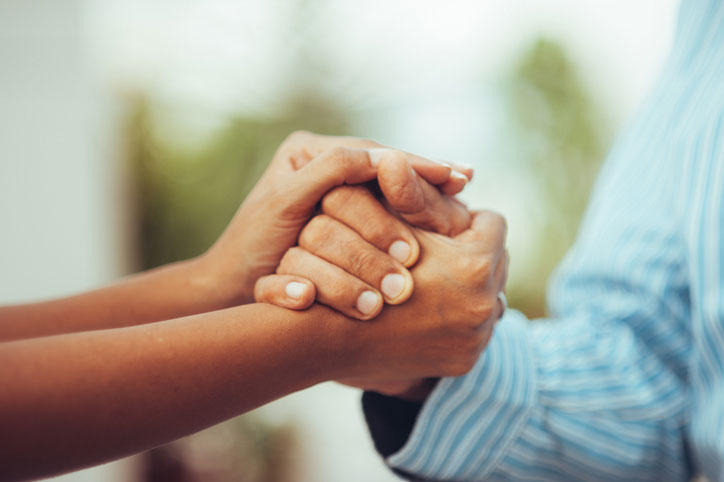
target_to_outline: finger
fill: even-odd
[[[401,217],[410,224],[419,227],[451,237],[469,228],[471,221],[471,215],[466,206],[454,197],[443,195],[431,186],[423,184],[423,190],[425,197],[425,209],[416,213],[401,213]]]
[[[458,172],[466,177],[468,181],[472,180],[474,172],[474,170],[472,166],[467,165],[463,164],[451,163],[449,164],[453,170]]]
[[[419,244],[408,226],[388,211],[372,193],[367,188],[360,186],[340,186],[329,192],[322,200],[322,212],[342,222],[351,228],[370,244],[387,253],[406,267],[410,267],[416,263],[420,252]]]
[[[481,248],[487,251],[504,247],[507,234],[507,224],[504,217],[496,212],[488,210],[474,211],[470,229],[470,233],[465,236],[476,240]]]
[[[376,168],[372,165],[367,151],[362,149],[355,149],[343,147],[336,147],[321,154],[294,173],[289,189],[291,197],[290,201],[297,204],[298,209],[304,211],[314,206],[326,192],[337,186],[344,184],[356,184],[374,179],[377,175]]]
[[[403,154],[408,161],[415,172],[432,184],[437,185],[446,185],[450,183],[461,186],[460,190],[464,187],[466,183],[472,179],[474,171],[471,166],[460,164],[453,164],[442,161],[431,160],[415,154],[404,151],[394,149],[374,143],[379,147],[369,149],[372,157],[374,150],[374,155],[381,157],[388,155],[396,155]],[[459,190],[453,193],[454,194],[460,191]]]
[[[437,185],[448,182],[452,173],[454,172],[451,166],[424,158],[420,156],[395,149],[384,147],[369,149],[370,157],[374,166],[391,158],[399,161],[405,160],[415,172],[432,184]]]
[[[300,234],[299,241],[299,246],[311,253],[341,268],[353,276],[378,289],[382,294],[386,302],[390,304],[399,304],[407,300],[412,293],[414,283],[411,275],[400,262],[363,239],[359,234],[343,223],[329,216],[323,214],[315,217],[306,225]]]
[[[256,283],[254,289],[254,297],[257,303],[267,303],[290,309],[299,310],[304,310],[313,304],[316,296],[316,292],[315,287],[312,282],[305,278],[298,276],[273,274],[259,278]]]
[[[455,235],[469,227],[470,223],[470,215],[463,204],[451,197],[443,194],[411,170],[408,162],[404,159],[389,157],[378,164],[378,182],[385,199],[391,208],[400,213],[403,218],[412,225],[450,236]]]
[[[440,191],[441,192],[446,195],[453,195],[457,194],[463,190],[469,181],[468,177],[464,174],[456,170],[452,170],[448,180],[442,184],[438,186]]]
[[[376,289],[331,263],[310,253],[301,247],[293,247],[287,251],[277,269],[277,273],[301,276],[310,280],[316,287],[317,301],[330,307],[348,316],[362,320],[369,320],[378,315],[383,305],[383,298]]]
[[[328,136],[316,134],[304,131],[299,131],[290,135],[284,143],[282,147],[288,154],[294,169],[299,169],[323,153],[340,146],[358,149],[375,150],[385,151],[389,148],[369,139],[350,137]],[[443,184],[449,179],[452,168],[448,164],[431,160],[411,153],[404,152],[414,169],[429,182],[435,185]]]
[[[414,213],[422,211],[425,207],[425,195],[423,189],[424,180],[413,170],[407,157],[399,151],[391,151],[386,155],[380,158],[377,165],[378,175],[378,183],[389,205],[399,212],[404,213]]]

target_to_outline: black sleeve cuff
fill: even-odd
[[[375,392],[365,391],[362,397],[362,407],[367,424],[376,449],[383,457],[387,457],[397,452],[405,445],[414,426],[418,415],[422,407],[422,403],[409,401],[393,397],[386,396]]]

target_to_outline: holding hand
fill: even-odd
[[[507,273],[507,253],[505,249],[505,222],[499,215],[489,212],[476,213],[472,228],[460,233],[469,226],[470,215],[463,205],[438,191],[416,175],[404,160],[386,159],[378,165],[379,189],[386,194],[385,204],[400,211],[400,216],[425,227],[453,235],[452,239],[410,227],[388,211],[366,186],[340,186],[326,195],[321,205],[323,213],[312,219],[299,236],[299,245],[286,253],[275,274],[259,279],[255,291],[256,299],[286,307],[302,309],[312,304],[315,298],[311,295],[302,303],[296,305],[283,288],[293,275],[306,277],[316,286],[318,302],[330,306],[351,317],[366,320],[380,313],[383,303],[400,304],[412,296],[412,300],[400,308],[417,311],[417,316],[409,315],[407,319],[430,320],[443,309],[457,306],[469,309],[438,320],[451,331],[457,331],[456,323],[469,323],[480,328],[467,336],[467,350],[451,344],[447,353],[441,351],[436,355],[441,364],[451,363],[456,367],[446,374],[460,374],[470,368],[488,341],[495,320],[499,318],[504,308],[497,296],[504,286]],[[435,384],[432,380],[421,378],[386,378],[381,371],[370,378],[345,378],[344,383],[389,394],[411,398],[423,398]],[[420,250],[407,257],[409,250],[401,249],[398,260],[387,254],[388,247],[407,239],[413,234],[420,240],[423,261],[428,263],[413,269],[414,278],[404,269],[417,261]],[[429,284],[420,291],[418,272],[427,273],[435,266],[442,270],[454,268],[457,260],[467,268],[455,275],[422,276]],[[454,250],[466,243],[471,243],[472,252],[458,253]],[[436,299],[452,281],[458,282],[449,294]],[[466,290],[482,290],[464,300]],[[437,299],[440,305],[433,308],[424,304]],[[435,335],[442,341],[445,334],[444,330]],[[419,283],[413,296],[412,287],[414,282]],[[470,259],[472,253],[477,253],[480,259]],[[421,349],[425,342],[419,339]],[[379,319],[385,318],[386,310]]]
[[[421,176],[445,192],[460,192],[473,172],[468,169],[457,168],[462,174],[445,165],[410,154],[392,150],[370,141],[360,139],[320,136],[302,132],[293,134],[281,145],[265,173],[242,205],[223,235],[202,259],[200,263],[207,278],[228,302],[226,306],[251,302],[254,284],[259,277],[272,273],[289,247],[294,245],[303,226],[313,215],[317,204],[324,195],[336,186],[361,183],[377,178],[377,166],[382,158],[393,158],[406,161]],[[418,248],[413,236],[405,238],[410,245],[410,256],[415,256]],[[307,282],[299,278],[298,291],[304,299]],[[404,201],[405,207],[414,212],[414,203],[421,200],[412,198]]]
[[[407,158],[391,150],[382,155],[377,166],[378,185],[385,197],[381,200],[372,193],[370,186],[340,186],[329,192],[321,202],[321,212],[302,229],[297,246],[287,250],[276,270],[277,274],[260,278],[255,285],[255,300],[293,309],[307,309],[315,300],[354,318],[368,320],[378,315],[384,303],[398,304],[407,300],[412,293],[414,281],[407,269],[416,263],[420,254],[419,245],[409,225],[400,218],[419,226],[449,235],[460,233],[470,226],[471,217],[464,205],[452,197],[444,195],[414,172]],[[294,290],[298,284],[305,284],[305,295],[300,297]],[[388,210],[398,213],[400,219]]]
[[[414,387],[422,377],[459,376],[470,370],[489,341],[495,323],[504,309],[497,294],[504,288],[507,275],[507,254],[505,248],[506,225],[501,215],[488,211],[474,213],[472,227],[453,238],[413,228],[421,248],[420,261],[410,270],[415,282],[415,289],[408,301],[400,305],[386,307],[374,321],[362,323],[351,323],[342,319],[333,318],[334,324],[322,328],[336,330],[344,353],[345,366],[340,367],[344,382],[369,388],[392,387],[397,394]]]
[[[471,219],[462,205],[439,194],[460,191],[472,173],[457,174],[449,167],[366,141],[297,134],[287,140],[220,240],[203,256],[142,273],[105,288],[43,303],[0,307],[0,386],[4,387],[0,405],[0,451],[7,461],[0,468],[0,478],[25,478],[52,475],[133,454],[189,434],[303,388],[331,379],[400,380],[457,373],[465,369],[487,340],[487,289],[497,290],[504,275],[496,249],[485,249],[473,233],[463,234],[456,240],[424,234],[391,216],[364,191],[346,186],[379,178],[382,190],[403,218],[447,232],[467,228]],[[322,203],[323,214],[305,229],[300,239],[306,263],[326,262],[325,269],[343,265],[362,279],[364,291],[373,291],[391,303],[409,302],[384,311],[375,323],[356,323],[337,312],[317,305],[306,311],[292,311],[261,303],[218,309],[249,301],[255,280],[273,272],[315,211],[320,200],[337,186]],[[339,296],[326,284],[335,277],[315,279],[322,299],[351,315],[359,306]],[[312,283],[297,275],[309,270],[291,255],[285,256],[286,273],[306,287]],[[343,255],[363,249],[368,259],[384,257],[376,272],[367,271],[368,260]],[[344,244],[323,243],[330,231],[344,232]],[[359,206],[378,214],[377,222],[349,206],[362,196]],[[380,309],[361,306],[360,317]],[[437,217],[428,207],[449,213]],[[405,269],[421,258],[411,274]],[[419,292],[411,295],[413,277]],[[345,282],[360,283],[354,275]]]

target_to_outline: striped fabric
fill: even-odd
[[[474,369],[464,377],[443,379],[424,406],[405,446],[386,460],[390,465],[426,480],[651,480],[687,480],[699,472],[712,481],[724,481],[724,6],[720,1],[688,0],[681,7],[674,50],[647,101],[620,138],[603,167],[577,241],[557,271],[548,292],[552,318],[530,323],[518,312],[509,311],[497,327],[495,337]]]

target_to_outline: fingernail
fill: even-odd
[[[307,288],[305,284],[298,282],[291,282],[286,285],[285,291],[287,295],[291,298],[297,300],[301,298],[304,294]]]
[[[388,249],[388,253],[394,258],[400,262],[404,264],[409,258],[411,253],[411,248],[410,244],[404,241],[398,240],[392,243]]]
[[[405,280],[403,276],[395,273],[396,274],[389,274],[384,277],[381,284],[381,289],[387,298],[391,299],[395,299],[402,293],[405,286]]]
[[[361,293],[358,298],[357,303],[357,308],[363,315],[368,315],[374,312],[379,304],[378,296],[375,292],[367,290]]]
[[[368,149],[368,153],[370,160],[370,162],[373,167],[377,167],[381,159],[390,149],[386,148],[374,148]]]
[[[450,178],[456,178],[454,179],[464,180],[467,184],[468,180],[468,177],[463,174],[457,171],[453,170],[452,170],[450,174]]]

